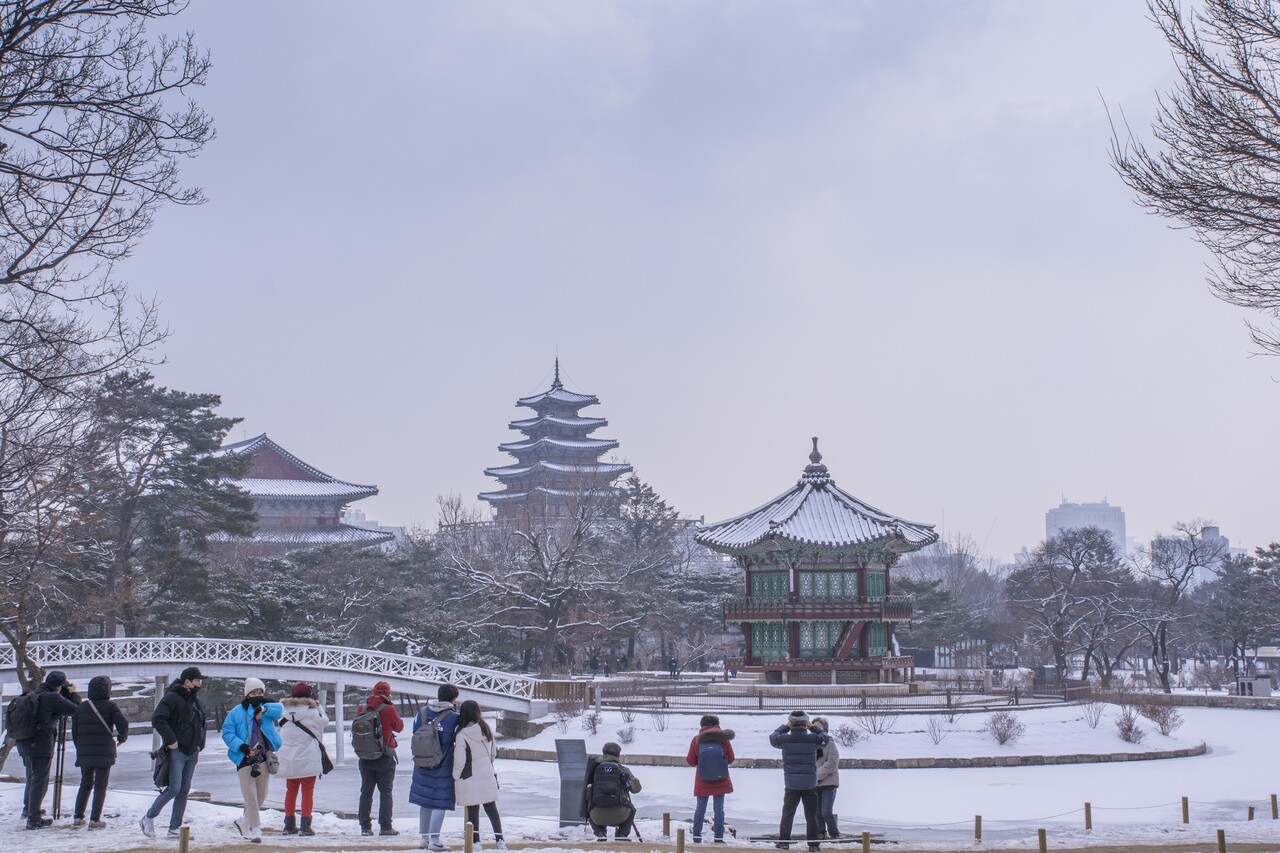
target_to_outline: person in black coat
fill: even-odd
[[[782,750],[782,760],[784,776],[784,797],[777,848],[788,848],[797,805],[803,803],[806,821],[806,837],[810,852],[819,850],[818,838],[819,834],[818,818],[819,804],[817,785],[818,752],[828,744],[828,735],[816,726],[811,728],[808,715],[801,710],[791,712],[786,725],[781,726],[770,735],[771,745]]]
[[[93,798],[88,827],[92,829],[106,828],[101,818],[111,768],[116,761],[118,744],[123,744],[128,736],[128,722],[116,704],[110,700],[112,682],[108,676],[96,676],[89,683],[86,700],[80,703],[72,719],[72,737],[76,750],[76,766],[81,769],[81,780],[75,803],[73,826],[82,826],[85,822],[86,807],[92,792]]]
[[[57,670],[51,670],[35,691],[37,701],[35,735],[24,743],[24,751],[27,757],[26,801],[28,810],[26,829],[40,829],[48,827],[53,821],[41,817],[43,801],[49,785],[59,719],[74,714],[81,700],[74,685],[67,682],[65,674]]]
[[[152,714],[152,723],[163,744],[161,748],[169,751],[169,785],[160,793],[139,822],[144,835],[155,838],[154,820],[167,803],[174,802],[170,820],[169,835],[175,838],[179,835],[196,764],[200,753],[206,742],[207,719],[205,710],[197,695],[201,688],[203,677],[198,667],[190,666],[172,683]]]

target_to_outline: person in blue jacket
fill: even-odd
[[[283,704],[266,699],[264,682],[251,676],[245,680],[243,700],[229,711],[222,727],[222,738],[228,749],[228,757],[237,768],[241,792],[244,800],[243,814],[233,822],[240,834],[254,843],[261,843],[260,809],[266,797],[270,776],[267,765],[272,759],[272,753],[280,748],[282,741],[275,724],[283,715]]]
[[[446,811],[454,810],[456,803],[453,770],[453,743],[459,719],[454,703],[460,693],[453,684],[441,684],[438,690],[438,699],[429,701],[415,717],[413,727],[415,732],[423,725],[437,717],[441,717],[439,737],[444,757],[443,762],[437,767],[430,769],[414,766],[409,801],[420,807],[420,830],[423,847],[436,853],[449,849],[441,840],[440,834]]]

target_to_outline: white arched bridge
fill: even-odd
[[[349,687],[366,688],[378,681],[387,681],[395,694],[434,698],[439,684],[454,683],[463,698],[473,698],[485,708],[528,719],[546,714],[548,702],[538,697],[538,678],[437,660],[377,651],[324,645],[207,638],[120,638],[33,641],[27,645],[27,654],[40,668],[63,670],[71,680],[83,682],[96,675],[124,678],[154,678],[160,693],[186,666],[197,665],[206,677],[227,678],[255,677],[284,681],[308,681],[319,687],[324,702],[331,686],[338,697]],[[0,644],[0,683],[16,681],[16,661],[13,647]],[[337,728],[338,761],[342,759],[344,732],[344,710],[340,702],[334,704],[333,719]]]

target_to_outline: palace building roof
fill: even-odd
[[[395,538],[393,533],[356,527],[344,524],[291,530],[272,529],[260,530],[248,537],[241,537],[220,533],[210,536],[211,540],[223,543],[250,543],[263,545],[290,546],[296,548],[316,548],[332,545],[352,545],[365,546],[386,542]]]
[[[829,549],[876,548],[900,553],[914,551],[933,543],[939,538],[932,525],[907,521],[871,506],[836,486],[817,449],[817,438],[813,438],[814,448],[802,477],[793,488],[757,508],[736,517],[699,527],[694,539],[700,544],[725,553],[750,553],[796,546]]]
[[[548,449],[591,450],[601,452],[618,447],[617,440],[588,438],[576,439],[568,439],[552,437],[541,437],[515,442],[505,443],[498,446],[499,450],[510,453],[516,453],[529,450]]]
[[[499,479],[522,476],[538,470],[575,475],[595,475],[604,476],[611,480],[631,470],[631,466],[623,463],[607,463],[567,464],[541,460],[528,464],[518,464],[485,469],[485,474]]]
[[[536,417],[509,422],[509,428],[522,431],[535,431],[545,426],[556,426],[589,431],[600,427],[607,426],[608,422],[603,418],[596,418],[573,416],[542,415]]]
[[[346,503],[378,494],[378,487],[344,481],[327,474],[290,453],[263,433],[251,439],[222,446],[216,453],[252,455],[253,461],[245,478],[227,481],[256,497],[283,498],[323,498]]]

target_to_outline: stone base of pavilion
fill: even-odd
[[[842,659],[826,658],[787,658],[767,660],[753,659],[749,663],[740,658],[728,658],[725,663],[726,673],[735,673],[730,683],[740,685],[818,686],[856,686],[860,688],[899,688],[889,693],[914,693],[929,690],[925,683],[915,682],[914,659],[909,656],[883,656],[871,658]]]
[[[710,696],[820,697],[827,698],[874,696],[904,696],[931,692],[931,685],[922,682],[908,683],[829,684],[777,683],[744,682],[735,680],[728,683],[714,682],[707,685],[706,693]]]

